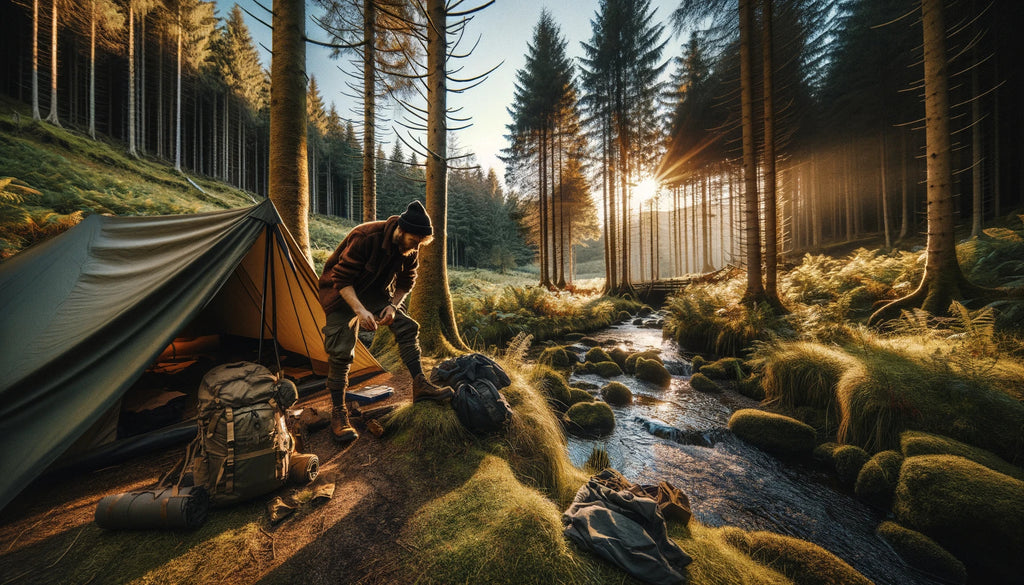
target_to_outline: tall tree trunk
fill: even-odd
[[[270,125],[270,178],[269,193],[280,214],[285,225],[295,239],[305,257],[310,260],[308,212],[309,205],[308,164],[306,153],[307,132],[305,29],[305,6],[303,0],[279,0],[274,4],[272,43]]]
[[[428,120],[426,174],[426,208],[433,227],[435,242],[421,250],[419,276],[410,304],[411,315],[420,325],[420,343],[424,352],[430,355],[447,355],[469,350],[462,341],[455,320],[447,274],[447,123],[447,19],[444,0],[426,0],[427,18],[427,114]]]
[[[58,0],[51,0],[52,11],[51,12],[51,69],[50,86],[51,90],[50,109],[46,121],[60,127],[58,111],[58,58],[57,52],[58,46],[58,15],[57,4]]]
[[[753,0],[739,0],[742,132],[745,191],[745,228],[747,271],[747,283],[742,302],[754,305],[764,299],[764,290],[762,282],[759,207],[757,187],[757,165],[754,135],[753,100],[754,82],[752,57]]]
[[[773,0],[762,0],[762,25],[764,136],[764,212],[765,216],[764,291],[768,301],[780,309],[777,287],[778,244],[779,235],[777,211],[777,195],[775,139],[774,81],[773,44]]]
[[[972,131],[972,192],[972,224],[971,237],[976,238],[980,236],[983,228],[983,163],[981,121],[982,120],[980,98],[978,65],[972,69],[971,76],[972,100],[971,105]]]
[[[880,164],[881,186],[881,201],[885,247],[888,249],[892,247],[890,223],[891,225],[889,199],[887,187],[888,184],[887,179],[888,171],[887,158],[886,137],[884,129],[880,138]]]
[[[182,28],[179,8],[178,22],[176,68],[176,103],[175,126],[175,170],[181,172],[181,141],[182,111],[181,105],[182,99],[182,72],[181,68],[182,46]]]
[[[134,9],[134,0],[128,0],[128,63],[129,71],[128,110],[128,119],[127,123],[128,135],[128,154],[134,157],[138,155],[136,144],[136,129],[135,125],[136,115],[135,58]]]
[[[363,74],[364,136],[363,169],[363,221],[374,221],[376,217],[376,170],[375,119],[376,75],[375,46],[376,11],[375,0],[364,0],[363,13],[363,42]],[[447,156],[447,152],[440,152],[440,156]]]
[[[957,260],[955,243],[952,189],[951,141],[949,118],[948,70],[945,41],[946,32],[943,14],[942,0],[922,0],[922,24],[923,30],[927,181],[927,238],[925,271],[918,289],[909,295],[885,305],[873,314],[870,321],[875,322],[897,316],[900,309],[907,306],[918,306],[932,314],[943,314],[947,312],[952,300],[970,295],[986,294],[983,290],[969,283],[963,275]]]
[[[902,128],[900,132],[901,142],[901,156],[900,160],[901,174],[901,224],[898,241],[902,241],[908,236],[909,230],[910,213],[909,204],[909,178],[908,167],[907,130]]]
[[[88,133],[94,141],[96,138],[95,109],[95,56],[97,16],[96,9],[96,0],[90,0],[90,62],[89,85],[89,112]]]
[[[39,15],[39,0],[33,0],[33,26],[32,37],[33,41],[32,50],[32,73],[31,77],[32,93],[32,114],[34,120],[42,120],[41,116],[39,104],[38,60],[39,56],[38,43]]]
[[[139,79],[140,80],[138,85],[139,95],[138,105],[139,109],[138,122],[138,141],[137,148],[141,154],[146,154],[146,105],[145,101],[146,93],[145,89],[146,83],[146,15],[142,14],[140,20],[140,44]]]

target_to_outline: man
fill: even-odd
[[[392,216],[383,221],[366,222],[354,228],[344,239],[326,262],[319,284],[319,299],[326,313],[325,348],[329,356],[329,368],[327,384],[332,400],[331,431],[335,441],[345,443],[356,439],[358,435],[350,423],[345,403],[345,393],[359,328],[374,332],[380,326],[390,326],[397,342],[400,356],[413,378],[413,401],[450,399],[453,393],[450,387],[439,388],[428,380],[422,370],[418,340],[419,325],[401,307],[406,296],[412,290],[416,275],[419,246],[428,244],[433,240],[431,223],[422,204],[414,200],[400,216]]]

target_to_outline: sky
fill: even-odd
[[[598,8],[599,0],[498,0],[493,4],[475,15],[468,25],[460,49],[464,52],[478,43],[471,56],[458,62],[464,68],[458,76],[469,77],[481,74],[501,64],[483,83],[464,93],[449,95],[449,108],[462,108],[457,117],[472,117],[472,126],[456,133],[456,142],[465,150],[474,152],[478,163],[485,171],[492,167],[503,180],[504,166],[497,157],[507,145],[504,136],[511,121],[507,109],[513,98],[516,71],[524,67],[527,48],[543,8],[547,8],[567,42],[567,53],[572,59],[582,54],[580,43],[592,37],[591,22]],[[315,77],[325,102],[334,104],[342,117],[359,122],[362,110],[353,111],[355,101],[343,94],[351,92],[345,84],[353,79],[338,69],[354,70],[346,57],[331,59],[329,49],[307,44],[307,73]],[[246,23],[259,46],[268,72],[271,41],[270,30],[249,16],[244,14]],[[672,34],[667,24],[668,16],[678,4],[678,0],[651,0],[656,20],[666,23],[666,37]],[[386,121],[378,132],[378,141],[383,142],[385,152],[390,153],[396,139],[395,130],[406,133],[406,140],[412,143],[405,130]],[[307,36],[320,41],[329,41],[326,34],[311,20],[318,12],[314,2],[307,0]],[[236,0],[241,7],[269,23],[269,16],[260,5],[270,6],[271,0]],[[684,38],[670,38],[663,56],[667,59],[676,56]],[[220,16],[225,17],[235,1],[217,0]],[[466,0],[458,9],[463,10],[483,4],[483,0]],[[408,157],[408,148],[403,144],[403,150]]]

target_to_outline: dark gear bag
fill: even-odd
[[[511,384],[511,380],[503,368],[492,359],[480,353],[473,353],[446,360],[437,366],[431,374],[431,379],[435,384],[450,386],[456,390],[451,401],[451,405],[461,423],[473,433],[484,434],[499,431],[511,416],[511,407],[499,390]]]

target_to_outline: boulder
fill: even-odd
[[[812,427],[795,419],[780,414],[754,409],[742,409],[733,413],[728,423],[728,427],[735,435],[765,451],[779,455],[796,455],[809,454],[815,446],[816,433]]]

